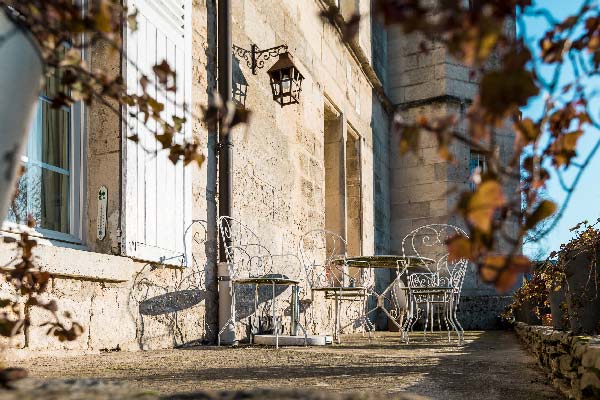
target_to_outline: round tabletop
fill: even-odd
[[[408,267],[426,267],[436,262],[432,259],[422,257],[410,256],[388,255],[375,255],[371,256],[358,256],[334,259],[333,263],[339,265],[346,265],[357,268],[382,268],[395,269],[404,264]]]
[[[232,279],[233,282],[240,284],[253,284],[262,285],[266,284],[283,285],[297,285],[301,282],[299,280],[291,279],[284,275],[278,274],[269,274],[260,276]]]

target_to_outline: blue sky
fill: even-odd
[[[555,229],[548,236],[537,243],[525,245],[524,253],[532,257],[539,257],[559,248],[560,244],[568,241],[573,235],[568,229],[585,219],[593,221],[600,217],[600,154],[598,154],[588,167],[573,195],[567,210]],[[583,0],[536,0],[536,7],[542,6],[549,10],[559,20],[576,13]],[[539,17],[525,17],[525,35],[530,43],[536,43],[549,26],[545,18]],[[579,142],[579,148],[583,150],[578,155],[578,159],[585,158],[600,133],[596,130],[588,128]],[[542,114],[543,94],[536,99],[532,100],[528,106],[522,110],[524,116],[535,118]],[[553,176],[548,187],[548,196],[559,203],[564,199],[566,194],[560,186],[557,177]],[[561,79],[565,83],[573,79],[573,71],[568,67],[562,72]],[[594,100],[590,107],[595,116],[600,120],[600,100]],[[600,90],[600,79],[593,82],[588,82],[589,89]],[[572,179],[573,173],[567,170],[565,176]],[[523,31],[518,28],[518,34],[522,37]]]

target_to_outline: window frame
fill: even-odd
[[[475,151],[471,149],[469,153],[468,177],[469,189],[474,192],[476,188],[475,182],[473,182],[473,174],[476,168],[481,168],[480,174],[487,172],[487,158],[485,154],[481,152]],[[478,166],[472,169],[472,163],[474,156],[477,156]]]
[[[62,242],[66,242],[76,244],[83,244],[85,230],[83,229],[84,189],[84,165],[85,161],[84,152],[84,122],[86,118],[85,111],[85,107],[80,101],[69,107],[69,120],[70,124],[69,135],[70,144],[68,153],[69,161],[69,205],[68,209],[69,215],[69,233],[60,232],[38,227],[31,229],[31,236],[45,238]],[[4,219],[1,230],[11,233],[22,231],[26,226],[22,224],[9,221]],[[21,156],[21,163],[41,164],[43,168],[46,163],[34,161],[29,161],[27,153]],[[37,113],[42,102],[47,101],[41,93],[38,97],[37,109]],[[50,170],[57,167],[51,166]]]
[[[87,107],[79,101],[68,107],[70,124],[69,135],[70,144],[68,153],[69,161],[69,233],[55,231],[38,227],[30,228],[23,224],[8,221],[5,215],[0,222],[0,231],[11,234],[27,230],[32,237],[48,239],[47,244],[60,244],[76,248],[85,248],[86,230],[83,223],[86,206],[86,184],[87,158],[85,157],[87,138]],[[88,0],[73,0],[74,3],[80,3],[83,13],[86,13],[89,6]],[[48,101],[47,97],[40,93],[36,105],[36,115],[43,101]],[[82,59],[89,61],[89,53],[86,48],[80,49]],[[21,162],[29,162],[28,155],[21,155]],[[31,128],[27,140],[27,147],[30,139]],[[42,165],[45,163],[35,162]]]

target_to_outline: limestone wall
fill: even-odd
[[[540,366],[548,373],[548,377],[554,386],[570,399],[596,399],[600,397],[600,341],[597,337],[581,336],[574,336],[569,332],[555,331],[550,327],[527,325],[518,321],[514,327],[517,334],[536,358]]]
[[[355,190],[352,215],[362,218],[358,248],[365,254],[389,252],[388,135],[388,115],[375,94],[372,82],[350,47],[342,42],[339,31],[317,16],[329,3],[318,0],[273,1],[269,0],[232,1],[233,43],[248,50],[253,43],[263,49],[286,43],[304,78],[300,104],[282,108],[273,101],[266,69],[277,60],[272,58],[254,76],[243,60],[234,60],[234,83],[246,82],[245,107],[253,112],[251,123],[233,131],[233,215],[247,224],[273,253],[297,253],[299,236],[310,229],[325,228],[325,102],[334,106],[342,120],[341,131],[344,141],[349,129],[356,133],[360,159],[352,162],[359,172],[352,184],[360,177],[360,190]],[[193,180],[193,219],[206,221],[191,228],[193,264],[185,269],[139,262],[121,255],[123,205],[121,169],[126,136],[118,116],[98,106],[87,109],[86,207],[82,219],[85,227],[82,244],[72,245],[42,240],[36,251],[36,263],[53,274],[48,296],[58,299],[61,310],[70,312],[86,329],[84,336],[74,343],[61,343],[45,336],[39,325],[47,316],[29,309],[33,324],[15,343],[22,349],[18,354],[66,349],[76,352],[162,348],[201,342],[214,342],[217,333],[216,228],[217,170],[215,152],[216,134],[198,118],[192,120],[193,135],[203,145],[207,160],[201,169],[191,164]],[[216,86],[216,37],[215,0],[193,0],[193,19],[192,111],[198,116]],[[333,302],[310,292],[302,274],[301,322],[312,332],[330,334],[332,330]],[[96,239],[97,191],[101,184],[109,190],[107,236],[102,240]],[[237,332],[247,334],[252,301],[246,289],[241,289]],[[118,57],[112,59],[101,46],[92,50],[91,66],[108,65],[115,73],[120,70]],[[367,10],[363,10],[367,16],[362,23],[359,44],[367,58],[371,53],[371,28]],[[0,261],[8,264],[15,253],[14,245],[0,244]],[[289,289],[279,294],[281,311],[289,315]],[[281,266],[281,272],[292,275],[301,266],[291,262]],[[261,312],[268,313],[270,293],[261,292]],[[360,308],[356,304],[346,314],[355,316]],[[386,45],[376,44],[380,51]]]

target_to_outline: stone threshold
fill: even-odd
[[[567,331],[558,331],[546,326],[532,326],[518,321],[514,327],[517,335],[524,343],[528,349],[536,358],[538,363],[548,375],[549,381],[565,396],[570,399],[584,400],[600,398],[600,336],[577,336]]]

